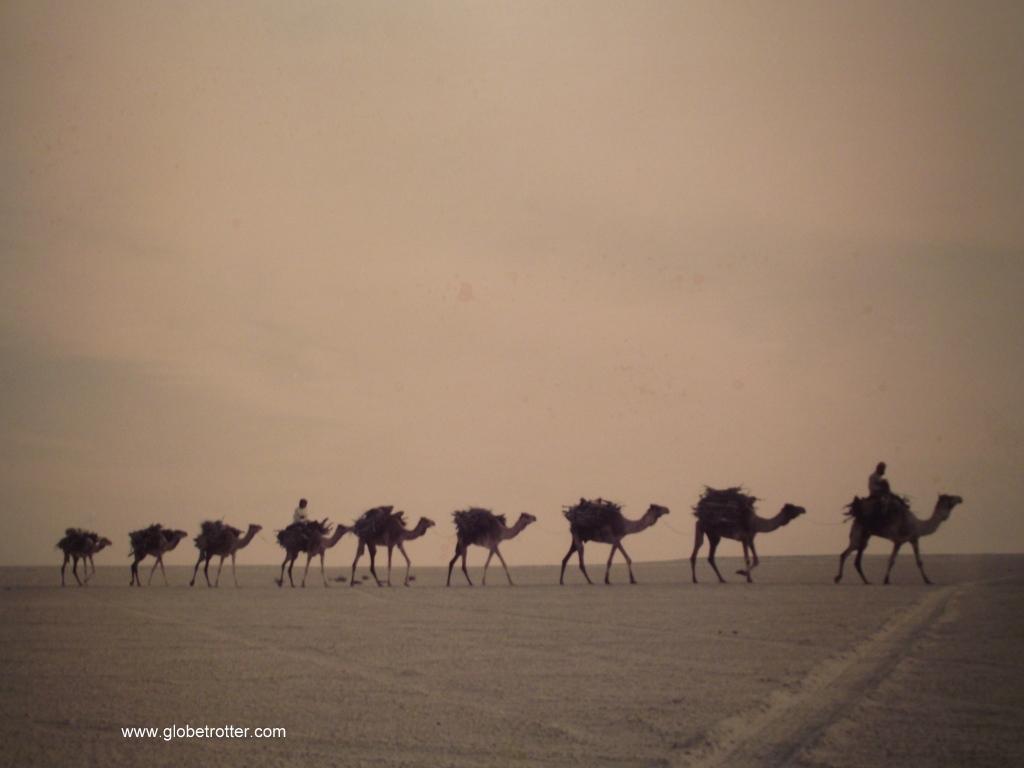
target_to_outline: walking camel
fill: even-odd
[[[165,587],[168,584],[163,564],[163,555],[175,548],[181,540],[187,537],[187,531],[166,529],[159,524],[153,524],[147,528],[134,531],[129,534],[132,558],[130,585],[141,586],[141,580],[138,573],[138,563],[146,557],[151,555],[155,558],[155,562],[151,570],[147,584],[151,584],[155,569],[159,566],[165,582]]]
[[[211,586],[208,574],[209,562],[215,555],[220,557],[218,568],[213,586],[219,586],[219,579],[224,562],[227,557],[231,557],[232,576],[237,589],[238,585],[235,566],[236,552],[249,544],[254,536],[263,528],[257,524],[250,524],[246,533],[243,537],[241,531],[220,521],[206,521],[201,524],[201,532],[194,539],[199,554],[189,586],[194,586],[199,566],[205,561],[204,574],[208,587]]]
[[[468,573],[466,562],[467,550],[470,545],[477,545],[488,549],[481,584],[485,586],[487,569],[493,556],[497,555],[504,569],[510,585],[513,585],[507,566],[498,548],[501,541],[507,540],[515,537],[531,523],[536,522],[536,517],[528,513],[523,513],[512,527],[508,527],[505,516],[493,514],[490,510],[479,508],[471,508],[466,510],[453,512],[453,516],[457,534],[455,553],[449,564],[448,576],[446,586],[450,586],[453,567],[456,561],[461,557],[463,570],[469,586],[473,586]]]
[[[322,521],[309,521],[292,525],[277,532],[277,540],[286,551],[285,559],[282,564],[280,577],[275,580],[279,587],[283,586],[284,571],[287,565],[290,585],[294,588],[292,569],[295,561],[300,553],[305,552],[308,556],[301,584],[304,589],[311,560],[314,556],[319,555],[323,583],[325,587],[329,586],[325,574],[324,561],[325,551],[334,546],[352,527],[338,524],[332,537],[327,538],[331,527],[326,518]]]
[[[404,542],[420,537],[436,523],[422,516],[413,530],[405,528],[404,512],[400,511],[394,512],[392,506],[381,506],[367,511],[355,522],[352,528],[359,541],[351,572],[350,585],[354,587],[356,566],[364,550],[368,548],[370,556],[370,570],[378,586],[382,584],[375,571],[375,555],[377,546],[387,547],[388,555],[387,586],[391,586],[392,549],[397,546],[407,563],[404,586],[409,586],[410,559],[404,548]]]
[[[92,556],[113,543],[110,540],[94,532],[79,528],[67,528],[64,536],[56,546],[63,551],[64,557],[61,569],[61,587],[65,586],[65,574],[67,562],[72,559],[72,572],[79,586],[86,584],[95,573],[95,567]],[[78,577],[77,566],[79,560],[83,560],[84,572],[84,581]],[[91,564],[93,573],[88,572]]]
[[[924,570],[919,548],[919,538],[934,533],[942,523],[948,520],[953,509],[964,501],[960,496],[941,494],[938,498],[930,518],[922,520],[911,511],[905,499],[894,495],[889,497],[889,502],[883,511],[878,499],[873,497],[865,498],[856,497],[848,506],[845,514],[852,522],[848,547],[840,555],[838,572],[833,581],[838,584],[842,578],[845,561],[851,552],[856,551],[854,565],[863,582],[869,584],[861,566],[862,556],[871,536],[876,536],[890,540],[894,543],[885,574],[884,583],[889,584],[892,570],[898,553],[902,545],[909,542],[913,549],[917,566],[925,583],[932,584]]]
[[[669,513],[669,508],[652,503],[643,516],[636,520],[629,520],[623,516],[619,505],[603,499],[589,500],[581,498],[578,504],[564,510],[563,514],[569,520],[572,543],[561,564],[560,585],[564,585],[564,576],[567,562],[574,552],[578,553],[580,569],[589,584],[593,584],[586,570],[584,560],[584,542],[591,541],[610,544],[611,550],[606,567],[604,583],[610,584],[610,568],[616,549],[621,552],[626,561],[631,584],[637,583],[632,570],[632,562],[621,543],[624,536],[642,531],[654,525],[660,517]]]
[[[716,550],[722,538],[732,539],[742,543],[745,569],[737,570],[737,574],[745,576],[748,583],[752,583],[752,570],[760,564],[754,543],[755,536],[759,533],[768,533],[786,525],[807,511],[803,508],[789,503],[784,505],[774,518],[763,518],[757,515],[754,506],[757,499],[742,492],[740,487],[721,490],[707,488],[694,509],[696,519],[694,548],[690,557],[692,581],[697,584],[696,561],[706,533],[709,541],[708,561],[721,583],[725,582],[714,560]],[[749,559],[752,552],[753,562]]]

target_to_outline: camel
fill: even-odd
[[[917,566],[925,583],[932,584],[924,570],[919,548],[919,538],[934,533],[942,523],[948,520],[953,509],[964,501],[960,496],[941,494],[938,498],[930,518],[922,520],[913,513],[904,499],[898,496],[891,496],[885,512],[878,514],[879,499],[855,497],[848,506],[845,514],[852,522],[848,547],[840,555],[839,570],[833,581],[838,584],[842,579],[844,563],[851,552],[856,551],[854,566],[865,584],[870,583],[864,574],[861,565],[862,556],[871,536],[878,536],[892,541],[894,545],[885,574],[884,584],[889,584],[892,570],[898,553],[903,544],[909,542],[913,549]]]
[[[755,536],[759,533],[768,533],[786,525],[807,511],[802,507],[786,503],[774,518],[763,518],[757,515],[754,508],[755,497],[744,494],[739,487],[722,490],[706,488],[694,511],[696,522],[694,548],[690,557],[692,581],[697,584],[696,561],[706,533],[709,541],[708,561],[721,583],[725,582],[714,560],[716,550],[722,537],[741,542],[746,567],[735,572],[745,577],[748,583],[752,583],[752,570],[760,564],[754,543]],[[753,553],[753,563],[749,554]]]
[[[584,542],[589,541],[611,544],[611,551],[607,562],[604,584],[610,584],[610,567],[616,550],[620,550],[626,561],[631,584],[637,583],[632,570],[632,562],[621,543],[624,536],[642,531],[654,525],[660,517],[669,513],[669,508],[652,503],[643,516],[636,520],[629,520],[623,516],[619,505],[599,498],[595,501],[581,498],[578,504],[564,510],[563,514],[569,520],[572,543],[561,564],[560,585],[564,585],[564,575],[567,562],[574,552],[578,552],[580,569],[589,584],[593,584],[586,570],[584,562]]]
[[[301,552],[306,552],[307,560],[301,586],[305,587],[309,568],[312,557],[319,555],[324,587],[328,587],[324,569],[324,552],[335,545],[352,527],[338,524],[332,537],[327,537],[331,526],[325,518],[323,521],[308,521],[304,523],[294,524],[277,532],[277,541],[287,552],[281,567],[281,575],[276,581],[279,587],[283,586],[283,576],[287,564],[289,581],[293,589],[292,569],[295,561]]]
[[[175,548],[181,540],[187,537],[187,531],[166,529],[159,524],[153,524],[147,528],[134,531],[129,534],[131,545],[131,555],[133,559],[131,566],[131,576],[130,585],[136,585],[141,587],[141,580],[138,573],[138,563],[147,556],[152,555],[156,559],[146,584],[151,584],[155,569],[159,566],[165,582],[165,587],[168,584],[163,564],[163,555]]]
[[[404,542],[420,537],[431,527],[435,525],[434,521],[422,516],[413,530],[405,528],[404,512],[400,511],[394,512],[392,506],[383,506],[369,510],[356,520],[352,528],[359,541],[351,572],[350,586],[355,586],[355,572],[358,561],[365,549],[369,549],[370,559],[370,570],[378,586],[383,586],[375,571],[376,546],[387,546],[388,557],[387,586],[391,586],[392,549],[397,546],[407,563],[404,586],[409,587],[411,563],[410,559],[404,548]]]
[[[457,559],[462,558],[462,570],[470,586],[473,586],[468,573],[466,563],[467,550],[470,545],[477,545],[488,549],[481,585],[485,585],[488,566],[493,556],[497,555],[505,571],[510,586],[513,585],[507,566],[498,548],[500,542],[515,537],[531,523],[536,521],[536,516],[523,512],[512,527],[508,527],[505,515],[494,515],[491,511],[480,508],[471,508],[466,510],[452,513],[457,531],[457,541],[454,555],[449,564],[448,576],[446,586],[450,586],[453,567]]]
[[[64,557],[61,569],[61,587],[65,586],[65,574],[67,562],[71,559],[73,564],[72,572],[79,586],[86,584],[95,573],[95,567],[92,556],[113,543],[110,540],[95,533],[81,528],[67,528],[64,536],[56,546],[63,551]],[[79,560],[83,560],[84,568],[84,581],[78,577],[77,566]],[[91,564],[93,573],[88,572]]]
[[[241,536],[241,531],[220,521],[206,521],[201,524],[201,532],[194,540],[199,554],[189,586],[194,586],[199,566],[205,561],[204,574],[208,587],[211,586],[208,574],[209,563],[213,556],[220,556],[218,568],[213,586],[219,586],[219,579],[224,561],[227,557],[231,557],[232,574],[236,589],[238,585],[235,566],[236,552],[250,543],[255,534],[262,530],[262,525],[250,524],[245,535]]]

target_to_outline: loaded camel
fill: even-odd
[[[231,557],[232,574],[236,589],[238,585],[235,567],[236,552],[250,543],[255,534],[262,530],[262,525],[250,524],[246,533],[243,537],[241,531],[220,521],[206,521],[201,524],[201,532],[194,540],[199,553],[190,584],[194,586],[199,566],[205,561],[204,574],[208,587],[211,586],[208,574],[209,562],[215,555],[220,557],[218,568],[213,586],[219,586],[219,579],[224,561],[227,557]]]
[[[286,555],[281,567],[281,575],[276,581],[279,587],[283,586],[283,579],[286,565],[288,569],[289,582],[293,588],[292,569],[295,561],[300,553],[304,552],[308,555],[301,586],[305,587],[311,558],[319,554],[324,587],[328,586],[324,569],[324,552],[335,545],[352,527],[338,524],[333,535],[328,538],[331,526],[325,518],[323,521],[310,521],[295,523],[277,532],[278,543],[286,550]]]
[[[610,567],[616,550],[620,550],[626,561],[631,584],[637,583],[632,570],[632,561],[620,542],[624,536],[642,531],[652,526],[660,517],[669,513],[669,508],[652,503],[643,516],[636,520],[629,520],[623,516],[619,505],[599,498],[595,501],[581,498],[579,503],[562,511],[570,524],[572,543],[561,564],[560,585],[564,585],[564,575],[567,562],[574,552],[578,553],[580,569],[589,584],[593,584],[586,570],[584,562],[584,542],[591,541],[610,544],[611,549],[606,568],[604,583],[610,585]]]
[[[411,561],[404,547],[404,542],[420,537],[436,523],[422,516],[413,530],[405,528],[404,512],[394,512],[392,506],[382,506],[367,511],[355,522],[352,528],[359,541],[351,572],[350,587],[355,585],[355,572],[358,561],[365,549],[369,549],[370,559],[370,571],[379,586],[383,586],[375,571],[375,555],[377,546],[387,547],[388,555],[387,585],[391,586],[392,549],[397,546],[407,563],[404,586],[409,586]]]
[[[741,488],[736,487],[722,490],[707,488],[694,509],[696,521],[694,548],[690,557],[692,581],[697,584],[696,561],[706,533],[709,541],[708,561],[721,583],[725,582],[714,560],[716,550],[722,538],[734,539],[742,544],[745,569],[738,570],[737,574],[745,576],[748,583],[752,583],[752,570],[760,564],[754,543],[755,536],[759,533],[768,533],[786,525],[807,510],[787,502],[774,518],[762,518],[756,514],[754,506],[756,498],[743,493]],[[753,562],[749,559],[752,552]]]
[[[536,521],[536,516],[523,512],[512,527],[508,527],[505,516],[493,514],[490,510],[479,508],[471,508],[466,510],[453,512],[453,517],[457,533],[457,541],[454,555],[449,564],[448,576],[446,586],[450,586],[453,567],[456,561],[461,557],[463,570],[469,586],[473,586],[469,576],[466,564],[467,549],[472,544],[488,549],[481,584],[485,586],[487,569],[493,556],[497,555],[504,569],[510,585],[513,585],[507,566],[498,548],[500,542],[515,537],[531,523]]]
[[[79,586],[86,584],[95,573],[95,567],[92,556],[113,543],[110,540],[95,533],[81,528],[67,528],[64,536],[56,546],[63,551],[64,557],[61,569],[61,587],[65,586],[65,573],[67,564],[70,558],[73,564],[72,572]],[[83,560],[84,570],[84,582],[78,577],[77,566],[79,560]],[[88,572],[91,564],[93,573]]]
[[[138,563],[146,557],[152,555],[155,559],[147,584],[151,584],[157,566],[160,567],[166,585],[168,584],[162,558],[165,553],[173,550],[181,540],[187,537],[187,531],[166,529],[159,524],[153,524],[147,528],[134,531],[129,534],[133,561],[131,565],[131,576],[130,585],[141,586],[141,580],[138,573]]]
[[[910,509],[905,499],[891,494],[883,508],[878,497],[861,498],[856,496],[848,506],[845,514],[852,522],[848,547],[840,555],[838,572],[834,579],[835,584],[842,579],[844,563],[851,552],[856,551],[854,566],[865,584],[870,583],[864,574],[861,565],[862,556],[871,536],[876,536],[890,540],[894,543],[885,574],[884,583],[889,584],[892,570],[898,553],[903,544],[909,542],[913,549],[917,566],[925,583],[931,584],[924,570],[919,548],[919,538],[934,533],[942,523],[949,519],[952,510],[964,500],[960,496],[941,494],[938,498],[931,517],[925,520],[918,518]]]

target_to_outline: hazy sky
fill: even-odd
[[[654,500],[674,510],[655,530],[626,542],[635,560],[689,556],[693,505],[703,485],[746,484],[770,515],[787,500],[806,506],[810,514],[760,543],[762,553],[838,553],[846,542],[839,512],[883,458],[895,485],[926,515],[941,491],[965,496],[950,522],[925,544],[926,553],[1024,550],[1024,309],[1024,59],[1021,3],[664,2],[356,3],[2,2],[0,14],[0,564],[55,563],[54,543],[69,524],[96,528],[116,542],[103,564],[126,564],[127,531],[157,521],[194,531],[205,517],[266,527],[241,562],[278,562],[273,536],[304,494],[314,515],[347,521],[374,504],[391,503],[439,524],[409,550],[417,564],[446,562],[453,545],[450,511],[473,504],[540,517],[506,552],[512,564],[556,562],[569,544],[561,507],[585,494],[620,500],[633,517]],[[349,561],[354,544],[346,539],[329,557],[336,566]],[[190,543],[167,561],[191,563]]]

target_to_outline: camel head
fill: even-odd
[[[164,530],[163,533],[164,538],[168,545],[168,549],[174,549],[180,541],[188,536],[187,532],[182,530],[174,530],[170,531]]]
[[[250,531],[252,531],[253,535],[261,531],[263,527],[258,524],[250,524],[248,527]]]
[[[112,541],[106,537],[102,537],[96,542],[96,546],[95,551],[98,552],[108,546],[112,546]]]
[[[652,503],[645,514],[645,517],[650,517],[652,523],[661,517],[670,513],[670,510],[666,507]]]
[[[434,526],[435,522],[430,519],[425,517],[421,517],[416,526],[415,530],[421,535],[428,529]]]
[[[799,516],[806,513],[806,509],[802,507],[789,503],[786,503],[780,511],[779,515],[780,515],[783,524],[787,524]],[[856,501],[860,501],[858,498]]]
[[[533,514],[523,512],[519,517],[519,521],[521,521],[524,528],[531,523],[536,522],[537,518]]]
[[[962,497],[955,495],[941,494],[938,498],[936,505],[935,514],[939,519],[944,521],[948,519],[952,511],[955,507],[963,502]]]

